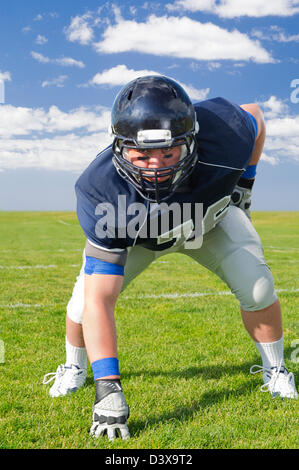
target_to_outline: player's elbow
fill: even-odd
[[[264,139],[266,135],[266,127],[263,112],[259,105],[256,103],[247,103],[249,104],[245,104],[241,105],[241,108],[245,110],[249,113],[255,118],[257,125],[257,134],[256,139]]]
[[[262,138],[265,138],[266,134],[266,126],[263,113],[261,109],[259,108],[260,112],[259,110],[260,118],[259,116],[260,121],[259,130],[260,128],[259,136],[262,136]]]

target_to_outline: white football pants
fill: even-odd
[[[273,304],[277,298],[275,291],[273,278],[270,270],[265,261],[261,241],[252,224],[242,210],[234,206],[230,206],[228,212],[218,225],[204,236],[201,248],[197,249],[184,249],[183,245],[162,251],[154,252],[138,245],[128,250],[128,255],[126,264],[122,291],[137,276],[142,272],[155,260],[161,256],[176,252],[186,254],[215,274],[226,283],[240,303],[241,307],[246,311],[257,311],[265,308]],[[82,323],[82,316],[84,305],[84,275],[85,255],[83,252],[83,264],[79,275],[74,286],[72,296],[67,306],[67,316],[77,323]]]

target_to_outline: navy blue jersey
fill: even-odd
[[[185,184],[167,200],[167,204],[177,203],[181,205],[189,203],[191,210],[191,215],[193,219],[196,203],[202,203],[204,221],[213,218],[214,224],[220,219],[219,215],[226,210],[233,190],[240,177],[250,162],[256,139],[256,124],[254,118],[248,113],[237,105],[222,98],[216,98],[198,103],[194,105],[200,129],[197,135],[198,147],[198,161],[191,176]],[[112,162],[113,153],[111,145],[96,157],[79,178],[75,186],[77,199],[77,214],[79,222],[87,238],[92,242],[106,249],[125,248],[136,244],[140,244],[152,250],[163,250],[172,246],[173,240],[162,244],[157,244],[157,237],[152,237],[150,232],[144,235],[144,227],[149,227],[146,223],[153,209],[149,202],[144,200],[130,183],[125,180],[119,175]],[[126,228],[134,223],[136,227],[136,237],[129,236],[126,232]],[[209,222],[205,224],[207,231],[214,226]],[[170,219],[170,224],[178,223]],[[211,217],[211,207],[214,211]],[[139,216],[136,220],[136,212]],[[161,221],[158,224],[160,230]]]

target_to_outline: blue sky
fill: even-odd
[[[194,101],[222,96],[237,103],[258,102],[264,111],[267,127],[267,138],[254,189],[253,210],[299,210],[299,0],[252,0],[248,2],[237,0],[187,0],[139,2],[135,1],[108,2],[92,0],[11,0],[0,3],[0,210],[75,210],[74,183],[80,173],[111,140],[107,132],[110,111],[115,95],[125,83],[139,75],[154,73],[170,76],[181,83]]]

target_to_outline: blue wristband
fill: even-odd
[[[99,379],[103,377],[114,375],[120,375],[119,368],[119,363],[118,358],[112,357],[110,358],[106,358],[94,361],[91,365],[93,371],[94,379],[95,380]]]
[[[257,165],[249,165],[245,171],[242,175],[242,178],[249,179],[254,178],[256,175],[256,171]]]

